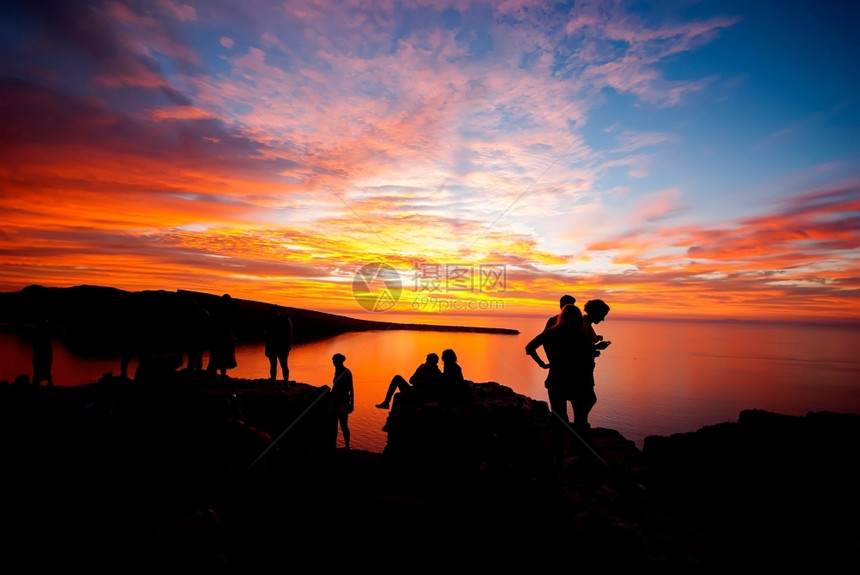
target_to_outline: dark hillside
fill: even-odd
[[[83,285],[66,288],[56,288],[33,285],[16,292],[0,293],[0,324],[9,329],[25,329],[44,317],[48,318],[57,336],[72,352],[88,355],[118,355],[127,339],[152,329],[152,340],[159,342],[156,352],[183,352],[186,348],[186,341],[193,331],[195,311],[198,306],[213,314],[222,296],[183,290],[174,291],[152,290],[132,292],[109,287]],[[450,331],[469,331],[517,334],[517,330],[414,324],[363,320],[294,307],[280,306],[291,317],[294,328],[294,343],[301,343],[350,332],[388,329]],[[264,324],[271,303],[235,298],[234,333],[240,342],[262,341]]]

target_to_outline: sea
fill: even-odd
[[[613,343],[597,359],[595,374],[597,402],[590,416],[591,426],[615,429],[641,449],[647,436],[692,432],[706,426],[735,421],[743,410],[757,409],[798,416],[819,411],[860,414],[860,326],[709,321],[623,319],[610,317],[595,330]],[[525,352],[525,345],[542,329],[547,317],[504,317],[483,324],[519,330],[517,335],[464,332],[388,330],[351,333],[295,346],[289,357],[290,379],[316,386],[331,385],[333,375],[332,354],[343,353],[355,379],[356,407],[349,419],[352,448],[382,453],[388,436],[383,430],[388,412],[377,407],[391,379],[396,373],[408,378],[428,353],[454,349],[466,378],[475,382],[495,381],[535,400],[546,401],[545,373]],[[73,386],[98,380],[104,373],[119,374],[119,357],[78,357],[54,340],[54,385]],[[0,332],[0,380],[12,381],[20,373],[32,374],[30,341],[16,333]],[[236,368],[227,373],[233,378],[267,379],[269,365],[261,344],[239,345]]]

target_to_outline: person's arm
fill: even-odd
[[[543,334],[547,332],[541,332],[526,345],[526,352],[542,369],[549,369],[549,364],[542,359],[537,352],[537,348],[543,344]]]
[[[594,330],[593,326],[589,321],[586,325],[588,331],[588,335],[592,343],[593,355],[596,357],[600,355],[600,350],[604,350],[610,345],[611,341],[604,341],[603,335],[598,335]]]
[[[426,378],[423,373],[425,370],[425,364],[420,364],[412,375],[409,379],[409,383],[414,385]]]

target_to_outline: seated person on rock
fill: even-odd
[[[462,399],[474,386],[473,382],[465,380],[462,369],[458,362],[456,354],[453,349],[445,349],[440,356],[443,364],[441,386],[440,392],[443,400],[450,401],[456,401]]]
[[[384,401],[375,406],[382,409],[389,409],[391,400],[394,394],[398,389],[403,393],[413,394],[430,395],[437,389],[442,377],[442,373],[438,366],[439,356],[435,353],[431,353],[426,356],[426,361],[418,366],[413,374],[408,381],[399,374],[394,376],[391,381],[387,390]]]

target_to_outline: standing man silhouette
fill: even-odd
[[[575,304],[576,301],[574,296],[566,294],[560,297],[559,303],[559,307],[560,311],[564,309],[564,306],[568,304]],[[554,326],[558,322],[560,315],[559,311],[559,314],[555,314],[548,319],[545,326],[545,329],[548,329]]]
[[[567,410],[568,401],[572,404],[575,418],[574,425],[582,423],[576,419],[578,414],[575,399],[584,393],[582,390],[593,390],[592,368],[593,364],[593,348],[590,337],[586,331],[581,311],[573,304],[568,304],[563,307],[556,324],[535,336],[526,346],[526,353],[543,369],[548,369],[548,375],[545,381],[551,411],[553,415],[553,452],[558,459],[562,454],[565,434],[569,421]],[[543,347],[547,360],[543,360],[537,352],[539,347]]]
[[[588,385],[580,386],[571,397],[575,423],[580,431],[587,431],[591,428],[588,419],[589,413],[596,403],[597,399],[594,389],[594,369],[596,365],[595,358],[610,345],[611,341],[606,341],[602,336],[595,333],[593,326],[605,320],[610,308],[602,299],[596,299],[587,301],[584,307],[583,325],[592,353],[591,366]]]
[[[355,398],[353,377],[351,370],[344,365],[346,357],[342,354],[336,352],[331,359],[335,369],[331,394],[335,414],[334,429],[334,438],[336,442],[338,423],[343,436],[345,450],[350,451],[350,432],[348,424],[349,414],[353,412]]]
[[[288,358],[291,347],[293,335],[292,320],[276,305],[271,305],[270,314],[265,327],[265,354],[269,360],[271,384],[276,385],[278,364],[281,368],[285,385],[290,386]]]

